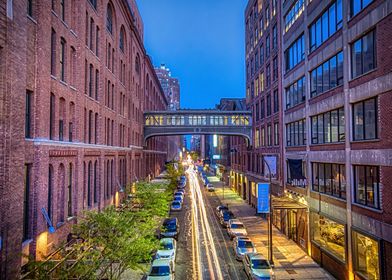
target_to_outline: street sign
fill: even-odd
[[[257,186],[258,190],[257,197],[257,213],[268,213],[270,212],[269,201],[269,192],[270,184],[268,183],[258,183]]]

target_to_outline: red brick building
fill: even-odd
[[[118,202],[124,188],[137,180],[157,175],[161,170],[166,159],[167,139],[156,137],[143,144],[143,111],[148,110],[165,110],[168,103],[157,78],[152,63],[143,46],[143,24],[135,2],[131,0],[39,1],[1,1],[0,8],[0,171],[0,279],[15,279],[26,260],[22,255],[39,258],[48,253],[60,242],[65,240],[80,211],[87,209],[99,209]],[[56,228],[54,233],[48,233],[48,220]],[[45,219],[44,212],[48,214],[49,219]]]
[[[297,242],[321,265],[339,279],[392,279],[392,215],[390,179],[392,175],[391,142],[392,62],[392,7],[390,0],[338,0],[320,1],[290,0],[282,2],[283,45],[284,59],[282,64],[284,96],[284,143],[285,183],[288,196],[307,205],[309,213],[293,213],[292,239]],[[301,216],[305,222],[300,221]]]

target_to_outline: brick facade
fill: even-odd
[[[0,142],[1,148],[0,167],[0,234],[1,238],[0,257],[0,279],[15,279],[26,259],[21,257],[21,253],[38,258],[50,253],[58,243],[66,240],[71,226],[80,212],[85,209],[101,209],[108,205],[118,203],[123,188],[133,182],[159,174],[166,159],[167,139],[160,137],[153,138],[143,144],[143,111],[148,110],[165,110],[168,103],[157,78],[151,60],[143,47],[143,23],[134,1],[64,1],[64,8],[59,1],[52,1],[53,7],[46,1],[32,1],[32,7],[27,7],[29,1],[1,1],[0,8],[0,86],[1,90],[0,117]],[[48,234],[48,225],[42,213],[42,208],[48,212],[56,232]],[[30,188],[25,191],[26,184]]]

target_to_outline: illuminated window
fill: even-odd
[[[380,255],[379,241],[362,234],[352,230],[354,247],[353,248],[354,270],[357,273],[365,279],[369,279],[376,280],[380,279],[379,255]]]
[[[333,255],[345,263],[346,257],[345,250],[346,238],[345,227],[343,224],[339,223],[313,212],[311,212],[311,222],[310,226],[311,232],[311,240],[318,245],[324,250]]]

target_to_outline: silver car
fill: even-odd
[[[233,243],[233,247],[236,259],[240,261],[243,259],[245,254],[250,253],[256,253],[256,249],[253,243],[249,238],[245,237],[235,237]]]
[[[227,232],[231,239],[238,236],[247,236],[247,232],[242,222],[241,222],[237,219],[230,219],[228,223]]]
[[[255,253],[248,253],[250,254],[245,254],[243,261],[244,269],[249,279],[260,280],[275,279],[275,276],[270,264],[269,261],[264,258],[261,254]]]

